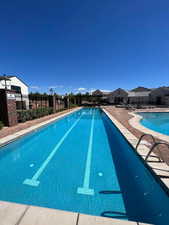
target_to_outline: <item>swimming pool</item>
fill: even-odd
[[[141,113],[137,113],[143,117],[140,122],[141,124],[147,128],[163,134],[168,135],[169,135],[169,112],[145,112]]]
[[[3,147],[0,152],[0,200],[15,202],[40,206],[71,211],[94,215],[98,215],[150,223],[159,224],[168,224],[169,218],[169,199],[167,194],[126,140],[106,115],[105,113],[98,109],[86,108],[78,111],[25,136]]]

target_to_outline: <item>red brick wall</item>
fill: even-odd
[[[10,100],[12,99],[8,100],[7,98],[7,104],[8,118],[8,126],[13,126],[17,124],[18,123],[16,109],[16,104],[15,100]]]
[[[3,122],[5,126],[13,126],[17,124],[18,123],[17,118],[16,107],[16,103],[15,99],[8,99],[7,96],[8,92],[9,94],[13,94],[15,92],[8,90],[0,89],[0,120],[2,120],[2,122]]]

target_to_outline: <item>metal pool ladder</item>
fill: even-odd
[[[169,150],[169,144],[164,142],[157,142],[152,145],[151,149],[149,151],[145,159],[146,162],[151,153],[152,153],[154,148],[157,147],[158,145],[164,145],[167,146]],[[159,161],[164,162],[163,157],[162,157],[161,158],[157,156],[159,158]],[[159,154],[160,154],[160,151],[159,151]],[[162,159],[161,159],[162,158]]]
[[[153,151],[155,147],[157,147],[159,145],[164,145],[168,147],[169,150],[169,144],[164,142],[156,142],[154,137],[150,134],[143,134],[139,139],[139,140],[136,146],[136,152],[138,148],[138,147],[141,142],[141,140],[144,138],[142,137],[149,136],[152,138],[153,142],[153,144],[150,149],[145,158],[145,162],[146,160],[147,162],[148,158]],[[162,160],[160,157],[156,156],[159,160],[159,161],[164,162],[163,158],[162,156]],[[160,151],[159,154],[160,156]]]
[[[136,152],[137,150],[137,149],[140,143],[143,138],[143,137],[148,136],[150,136],[152,139],[154,143],[156,143],[155,138],[150,134],[146,134],[146,133],[142,135],[140,136],[142,137],[140,137],[138,142],[136,146]]]

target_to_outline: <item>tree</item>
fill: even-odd
[[[52,96],[54,93],[54,89],[52,88],[50,88],[49,91]]]

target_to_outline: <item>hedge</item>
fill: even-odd
[[[17,110],[17,114],[18,122],[24,122],[30,120],[31,120],[45,116],[53,113],[53,108],[37,108],[39,109],[23,110],[25,111],[19,110]]]
[[[79,105],[75,104],[70,103],[69,108],[70,108],[79,107],[77,106]]]
[[[48,115],[53,114],[53,109],[52,107],[48,108],[44,107],[44,108],[33,109],[27,110],[17,110],[17,114],[18,122],[24,122],[38,118]],[[54,112],[60,112],[65,110],[67,108],[61,108],[63,109],[59,109]],[[77,105],[73,104],[72,104],[68,107],[71,108],[77,107]]]

